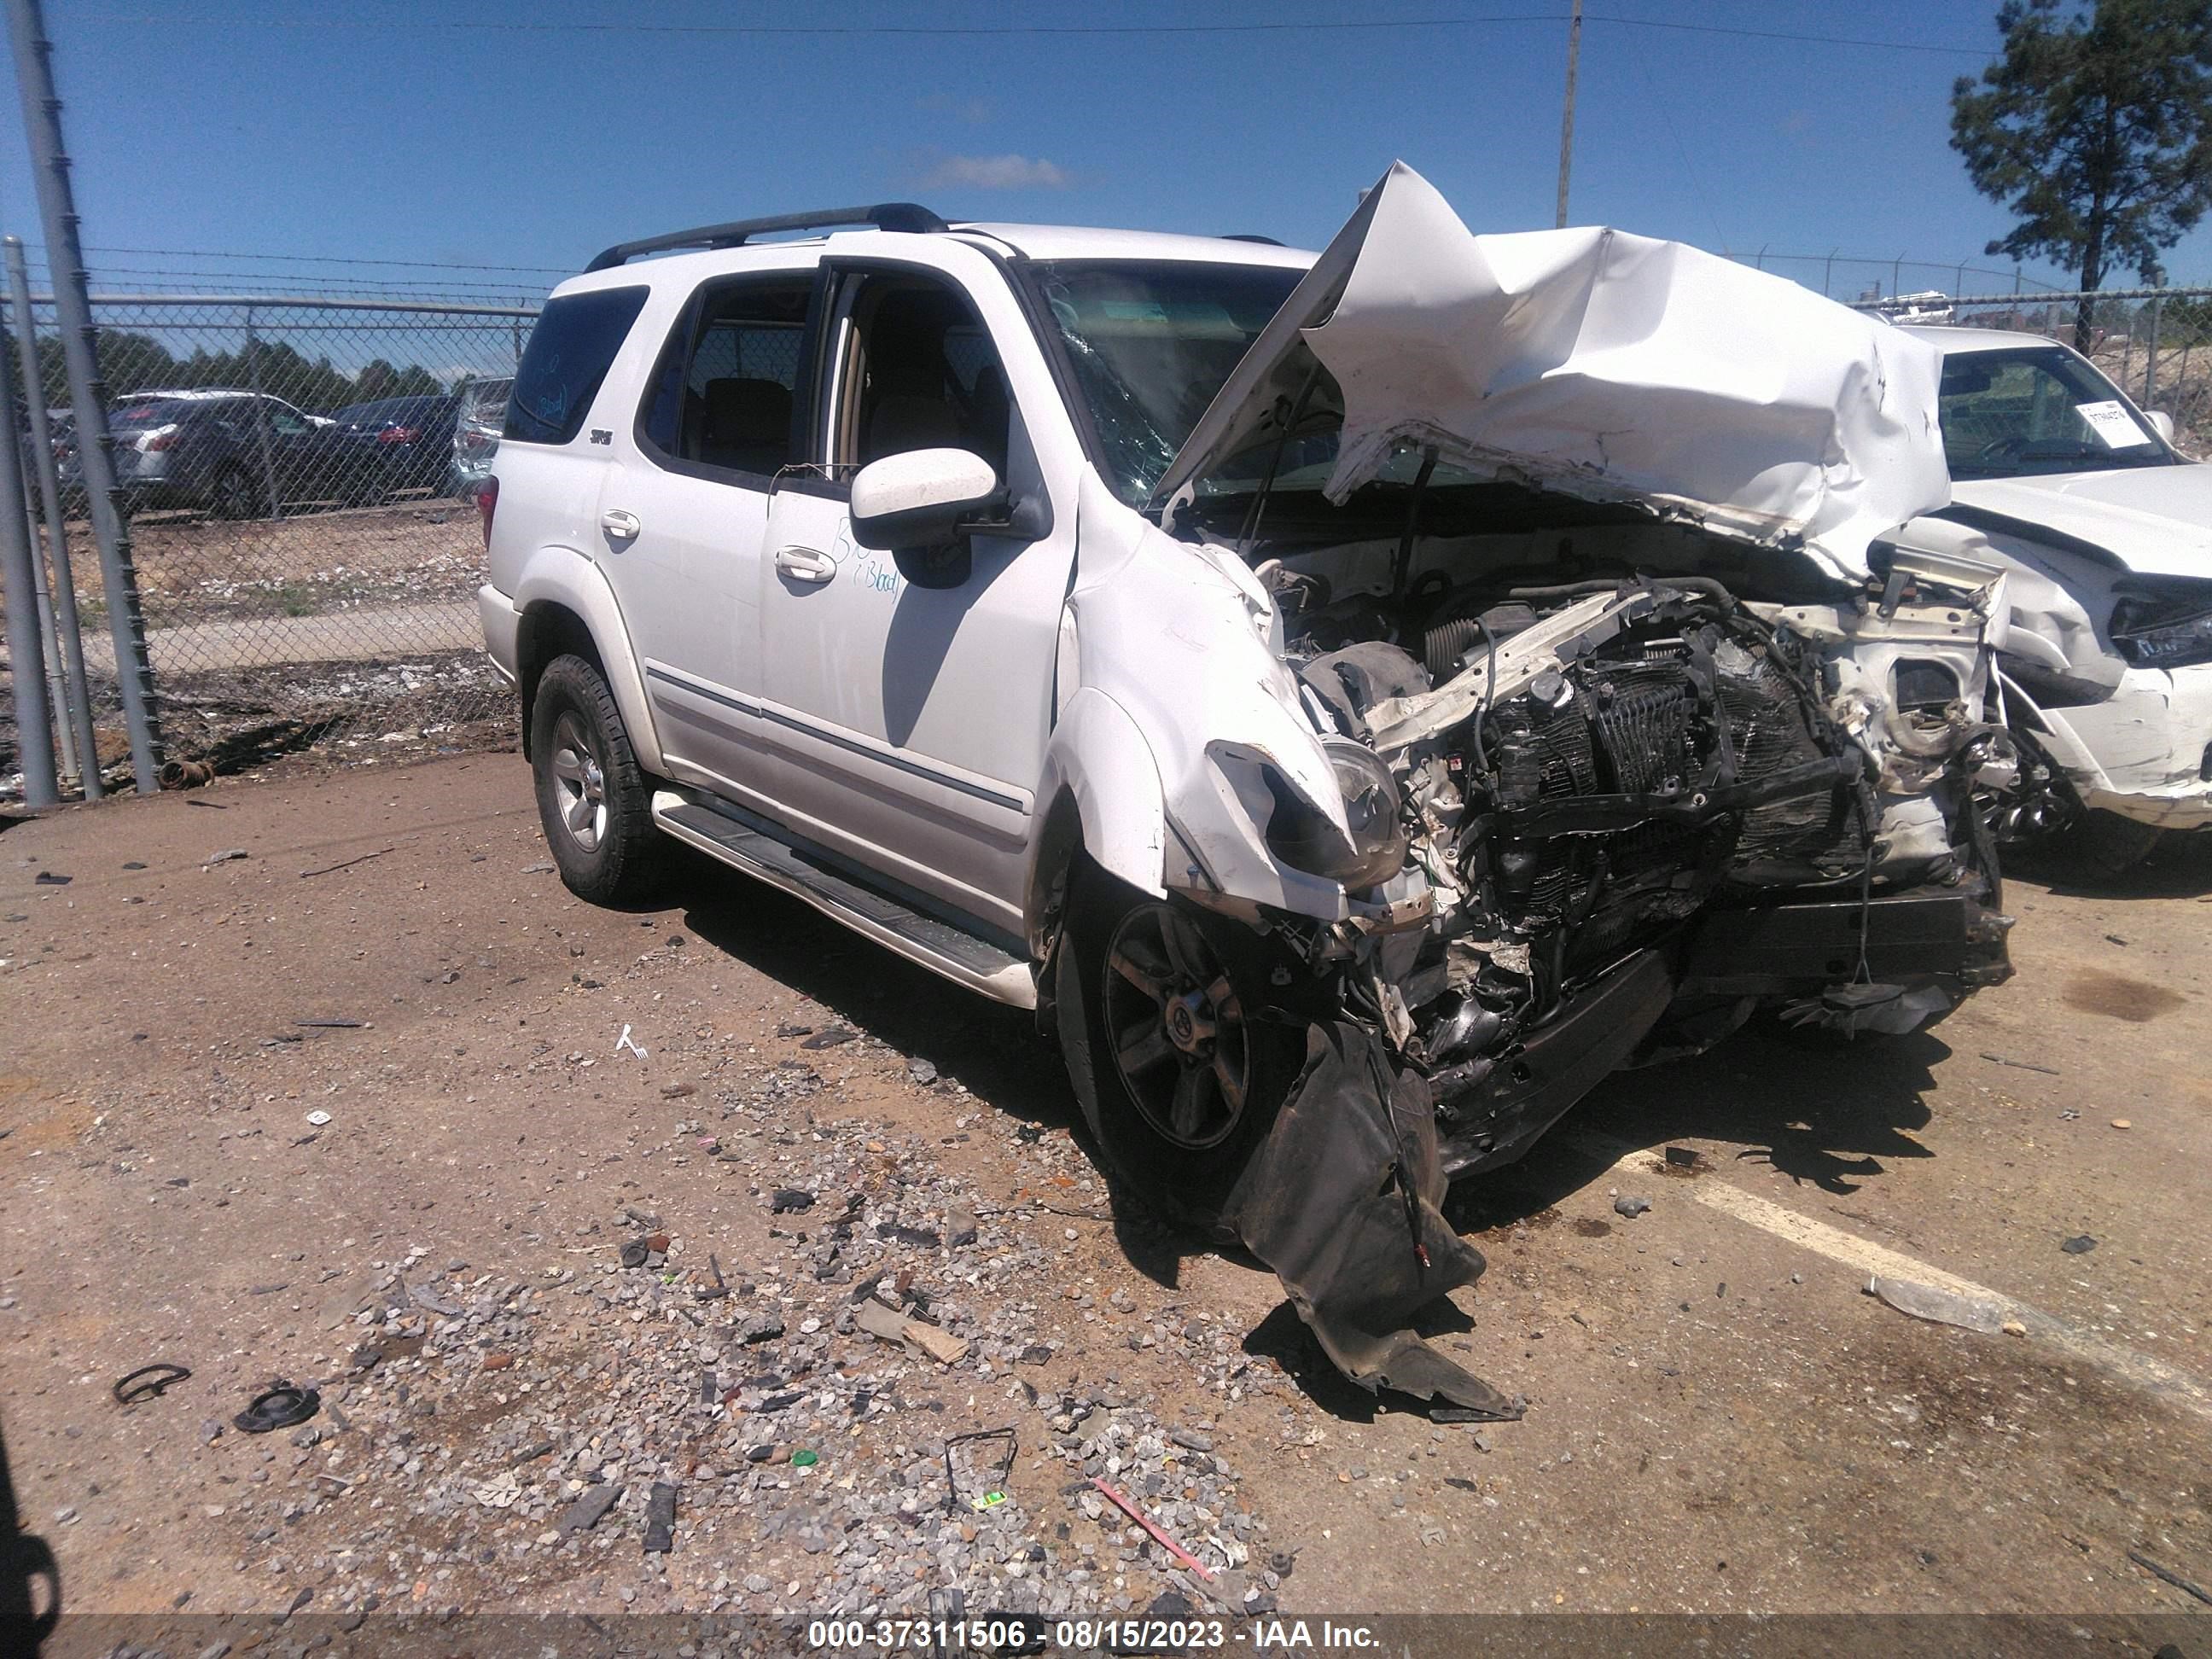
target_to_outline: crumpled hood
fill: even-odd
[[[2212,577],[2212,465],[2190,464],[1963,482],[1954,485],[1953,507],[1943,515],[1985,531],[1994,530],[2035,541],[2045,530],[2101,550],[2133,573],[2149,575]]]
[[[1754,544],[1804,546],[1832,574],[1863,579],[1869,542],[1949,500],[1937,415],[1940,355],[1928,344],[1785,281],[1688,247],[1601,228],[1475,236],[1419,174],[1397,162],[1365,198],[1224,384],[1154,494],[1170,502],[1216,464],[1267,435],[1281,399],[1294,399],[1317,358],[1342,391],[1343,437],[1326,494],[1339,501],[1377,474],[1398,445],[1433,446],[1455,467],[1590,499],[1638,501]]]

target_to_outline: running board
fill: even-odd
[[[921,913],[876,888],[868,886],[726,811],[694,801],[672,790],[657,790],[651,799],[653,819],[665,833],[733,868],[776,886],[911,962],[997,1001],[1027,1010],[1036,1006],[1036,988],[1029,963],[994,942],[942,919]]]

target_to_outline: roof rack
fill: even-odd
[[[869,225],[882,230],[923,234],[942,233],[950,227],[933,210],[915,204],[896,202],[756,218],[670,233],[614,246],[598,255],[585,269],[591,272],[619,266],[643,254],[684,249],[724,249],[744,246],[751,237],[763,234]]]

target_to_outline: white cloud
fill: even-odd
[[[996,155],[951,155],[937,160],[923,181],[927,188],[966,187],[988,190],[1066,189],[1073,182],[1067,172],[1048,160],[1010,154]]]

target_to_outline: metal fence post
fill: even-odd
[[[57,318],[75,406],[81,470],[102,562],[119,687],[128,729],[136,785],[141,793],[157,793],[161,742],[155,694],[126,518],[120,511],[84,262],[60,125],[59,108],[40,0],[6,0],[10,36],[52,277]]]
[[[0,410],[5,413],[7,431],[0,441],[0,574],[5,580],[5,620],[12,674],[18,758],[23,771],[25,804],[35,808],[54,805],[59,801],[37,598],[38,587],[21,466],[21,451],[14,425],[14,375],[5,351],[0,351]]]
[[[2149,301],[2149,322],[2148,352],[2143,403],[2147,410],[2155,399],[2160,314],[2160,300],[2155,296]]]
[[[60,721],[66,750],[73,746],[77,753],[80,785],[87,799],[99,799],[105,793],[99,759],[58,472],[37,353],[37,338],[22,243],[15,236],[0,237],[0,249],[4,251],[30,433],[33,463],[46,522],[56,629],[65,676],[64,719]]]
[[[67,712],[66,683],[56,630],[54,611],[41,551],[36,505],[30,497],[28,479],[22,479],[25,491],[24,507],[31,573],[50,714],[59,752],[61,788],[74,787],[78,772],[74,736]]]
[[[255,426],[264,485],[266,508],[270,518],[281,518],[283,514],[271,449],[269,413],[262,392],[259,357],[253,319],[253,307],[248,307],[245,312],[246,356],[248,368],[249,388],[254,394]]]

